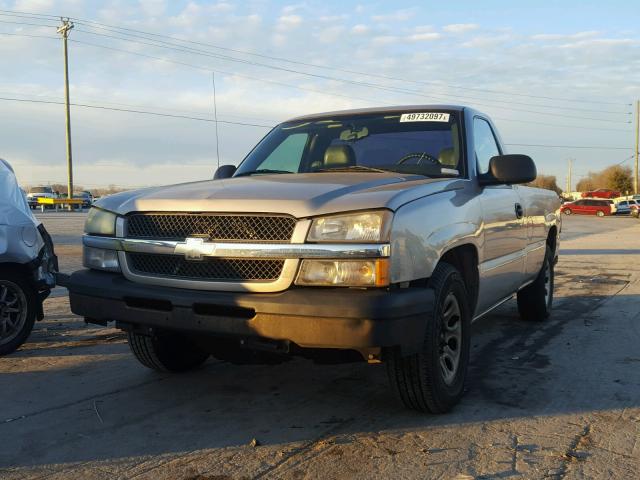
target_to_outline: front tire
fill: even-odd
[[[552,309],[554,284],[554,275],[553,254],[549,246],[547,246],[543,265],[535,281],[518,292],[517,297],[518,310],[522,319],[528,321],[542,321],[549,317]]]
[[[440,263],[436,268],[429,282],[429,288],[433,288],[435,295],[434,310],[426,320],[425,338],[420,352],[409,356],[403,356],[397,349],[390,352],[386,359],[389,379],[396,394],[404,405],[410,409],[438,414],[447,412],[460,401],[463,394],[466,375],[469,360],[471,315],[466,288],[460,272],[447,263]]]
[[[596,213],[597,216],[599,217],[603,217],[605,215],[603,211],[599,210]]]
[[[209,353],[199,348],[188,338],[180,334],[166,331],[155,331],[152,336],[148,336],[133,332],[127,332],[129,346],[133,354],[140,363],[148,368],[161,372],[171,372],[176,373],[192,370],[204,363],[209,358]]]
[[[566,208],[564,211],[565,216],[566,215],[570,215],[572,214],[572,210],[570,208]]]
[[[35,290],[20,272],[4,271],[0,273],[0,356],[10,354],[20,347],[27,339],[31,332],[36,318],[38,302]]]

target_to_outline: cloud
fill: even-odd
[[[167,5],[167,0],[138,0],[139,5],[141,10],[144,15],[151,16],[159,16],[165,13]]]
[[[362,35],[366,34],[370,31],[370,27],[366,25],[362,24],[358,24],[353,26],[351,30],[354,34],[358,35]]]
[[[324,28],[314,35],[320,42],[325,43],[333,43],[342,39],[346,30],[346,27],[338,25],[333,27]]]
[[[17,11],[39,13],[45,12],[51,10],[54,4],[54,0],[16,0],[14,5],[13,10]]]
[[[597,39],[590,39],[567,43],[558,47],[568,49],[573,48],[585,49],[603,47],[632,46],[636,46],[640,45],[640,40],[627,38],[601,38]]]
[[[530,109],[523,105],[517,107],[509,100],[555,106],[531,108],[581,117],[580,113],[564,110],[573,103],[557,104],[524,97],[508,97],[505,92],[575,99],[621,101],[640,97],[640,38],[635,30],[625,33],[622,25],[607,25],[608,31],[596,32],[580,26],[525,34],[509,26],[491,28],[470,23],[425,25],[433,19],[418,7],[394,12],[383,3],[346,5],[341,11],[319,3],[313,12],[302,0],[288,0],[292,5],[256,0],[243,4],[212,0],[186,0],[175,5],[167,1],[169,13],[159,13],[164,0],[107,0],[97,7],[70,1],[22,0],[22,9],[40,8],[71,15],[231,48],[334,67],[395,77],[432,82],[428,90],[433,99],[318,78],[199,55],[129,43],[117,47],[200,66],[201,70],[72,43],[72,98],[73,102],[136,104],[158,111],[182,111],[209,118],[211,114],[211,68],[233,73],[215,75],[220,119],[270,124],[299,114],[356,107],[424,102],[465,103],[483,109],[498,121],[506,141],[527,143],[586,142],[585,132],[597,134],[603,144],[618,144],[617,132],[585,130],[581,127],[615,126],[583,118],[556,118],[508,108]],[[211,123],[72,107],[74,154],[78,161],[78,183],[123,183],[122,167],[91,166],[96,162],[127,164],[127,184],[168,183],[212,176],[215,154]],[[65,179],[64,111],[61,105],[0,103],[0,124],[4,135],[0,154],[13,162],[22,162],[19,172],[24,183],[37,179]],[[0,74],[0,90],[27,98],[60,100],[63,95],[59,72],[59,42],[7,36],[0,43],[0,58],[11,67]],[[220,125],[222,162],[236,164],[266,131],[252,127]],[[556,165],[566,151],[536,150],[541,171],[562,176]],[[580,152],[584,168],[599,168],[602,152]],[[363,81],[419,90],[418,85],[363,77]],[[457,90],[446,85],[458,85],[501,92],[506,95]],[[286,86],[245,79],[240,74],[292,85]],[[326,72],[327,77],[356,78],[340,71]],[[94,41],[79,31],[73,34],[73,39]],[[581,128],[554,128],[545,122],[553,123]],[[291,63],[288,68],[305,72],[305,67]],[[225,52],[229,57],[250,58],[239,53]],[[341,48],[326,47],[338,39]],[[623,114],[606,118],[628,120]],[[267,59],[251,58],[259,63],[271,63]],[[212,53],[218,50],[192,46]],[[432,41],[439,48],[425,48]]]
[[[571,34],[551,34],[547,33],[543,34],[537,34],[530,37],[532,40],[539,41],[566,41],[579,39],[590,38],[597,36],[601,33],[597,31],[584,31]]]
[[[425,41],[429,41],[436,40],[441,38],[441,34],[440,34],[436,32],[426,32],[422,33],[418,33],[407,36],[407,40],[414,42]]]
[[[501,35],[488,35],[475,37],[467,41],[462,43],[462,47],[467,48],[490,48],[504,43],[509,40],[512,36],[505,34]]]
[[[283,15],[279,17],[277,22],[276,29],[281,30],[288,30],[296,28],[302,23],[303,19],[300,15],[289,14],[287,15]]]
[[[371,39],[371,44],[378,46],[382,46],[389,45],[397,43],[401,41],[401,37],[393,35],[379,35],[381,36],[376,36]]]
[[[296,11],[301,9],[305,5],[301,4],[290,4],[292,5],[287,5],[282,8],[282,14],[285,15],[290,14]]]
[[[456,34],[469,32],[478,29],[479,25],[471,23],[461,23],[459,24],[452,24],[446,25],[441,29],[448,33],[452,33]]]
[[[412,18],[415,14],[415,9],[400,9],[388,14],[374,15],[370,18],[375,22],[380,23],[399,22],[403,22],[408,20]]]

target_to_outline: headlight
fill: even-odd
[[[382,242],[388,240],[390,223],[392,212],[385,210],[375,211],[338,215],[322,217],[314,219],[307,237],[307,241],[312,242]]]
[[[115,236],[116,214],[94,207],[90,209],[86,220],[84,229],[85,233],[89,234],[111,236]]]
[[[116,272],[120,272],[120,269],[117,251],[85,246],[83,248],[83,265],[88,268]]]
[[[303,260],[295,283],[299,285],[316,286],[341,286],[364,287],[379,287],[388,286],[389,282],[388,267],[388,259],[378,259],[374,260]]]

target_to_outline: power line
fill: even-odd
[[[290,88],[317,93],[324,95],[345,98],[352,100],[360,100],[377,104],[394,105],[390,103],[357,96],[340,94],[301,86],[278,81],[261,78],[239,73],[222,70],[215,68],[179,61],[167,58],[132,51],[73,39],[70,39],[71,42],[129,54],[142,57],[194,68],[199,70],[218,73],[226,75],[238,77],[260,82],[273,84]]]
[[[198,121],[215,122],[213,119],[180,115],[165,114],[156,112],[108,107],[99,105],[71,103],[71,105],[79,107],[98,109],[131,113],[152,115],[156,116],[165,117],[186,119]],[[530,144],[508,143],[505,146],[520,146],[531,147],[554,148],[598,149],[605,150],[630,150],[631,148],[627,147],[605,146],[586,146],[564,145]],[[0,97],[0,101],[11,101],[33,103],[53,104],[60,105],[64,102],[27,99],[21,99],[4,97]],[[218,120],[219,123],[229,124],[233,125],[269,128],[273,128],[273,126],[267,125]]]
[[[603,131],[611,131],[625,133],[631,132],[633,130],[616,128],[598,127],[589,127],[574,125],[570,125],[558,124],[543,122],[524,120],[509,118],[498,117],[492,115],[492,120],[499,120],[507,122],[513,122],[531,124],[539,125],[549,127],[570,128],[585,129]]]
[[[209,72],[213,71],[223,74],[247,79],[259,82],[263,82],[316,93],[324,95],[365,101],[378,104],[393,105],[395,104],[387,102],[349,95],[345,95],[319,90],[267,79],[255,77],[234,72],[229,72],[215,68],[215,70],[210,67],[184,62],[171,59],[103,45],[74,39],[69,39],[70,42],[109,50],[161,61],[165,62],[189,67],[200,70]],[[500,120],[508,122],[514,122],[539,125],[547,127],[569,128],[604,131],[612,131],[625,133],[632,131],[624,129],[601,127],[593,127],[574,125],[558,124],[492,116],[493,120]],[[148,108],[148,106],[113,103],[114,105],[118,105]],[[32,35],[22,35],[25,36],[33,36],[39,38],[48,38],[55,39],[55,37],[51,37]],[[182,111],[157,107],[150,107],[162,110],[167,110]],[[0,34],[13,35],[12,33],[0,32]]]
[[[233,62],[301,75],[314,78],[356,85],[395,93],[399,93],[450,102],[450,97],[454,98],[474,100],[477,105],[506,110],[517,111],[549,116],[582,119],[615,123],[631,123],[621,121],[589,117],[580,117],[564,114],[543,112],[510,107],[504,107],[475,101],[475,97],[469,97],[449,94],[447,98],[437,94],[425,94],[420,91],[416,90],[387,86],[375,83],[324,75],[277,66],[204,51],[189,47],[179,46],[159,40],[144,41],[80,29],[75,29],[79,32],[92,35],[105,37],[127,42],[171,50]],[[631,115],[631,112],[616,112],[587,109],[579,109],[571,107],[563,107],[564,109],[600,113],[622,115]],[[551,106],[486,99],[486,101],[531,106],[539,108],[559,108],[555,106]]]
[[[241,54],[320,69],[330,70],[359,75],[384,79],[388,80],[399,81],[417,84],[444,87],[459,90],[465,90],[502,95],[525,97],[559,101],[615,105],[624,106],[629,106],[632,104],[624,104],[616,102],[605,102],[590,100],[572,99],[507,92],[444,84],[437,82],[429,82],[364,72],[300,61],[282,57],[268,55],[250,51],[230,48],[212,44],[185,39],[177,37],[138,30],[129,28],[110,25],[90,20],[73,17],[76,23],[85,25],[91,28],[97,28],[117,33],[146,39],[150,36],[169,39],[175,42],[177,41],[194,45],[198,45]],[[140,35],[136,35],[123,32],[133,32]]]
[[[98,100],[91,98],[83,97],[81,103],[101,103],[108,106],[113,105],[117,106],[130,107],[134,109],[150,109],[163,111],[176,112],[192,116],[196,116],[200,114],[206,114],[206,112],[198,111],[193,111],[153,106],[154,105],[133,104],[107,101],[103,100]],[[21,96],[36,97],[37,100],[50,99],[58,100],[61,98],[55,96],[17,92],[0,91],[0,96]],[[229,114],[227,113],[220,116],[233,118],[250,119],[279,123],[279,121],[272,119],[246,116]]]
[[[349,95],[345,95],[323,91],[277,81],[264,79],[238,73],[230,72],[215,68],[215,72],[261,82],[269,83],[330,96],[361,100],[379,104],[394,105],[394,104],[366,98]],[[201,70],[212,71],[209,67],[178,61],[164,57],[160,57],[118,48],[77,40],[70,39],[71,42],[115,51],[171,63],[190,67]],[[623,132],[631,131],[627,130],[601,127],[590,127],[571,125],[565,125],[551,124],[544,122],[540,122],[516,119],[509,119],[492,116],[494,120],[500,120],[534,124],[553,127],[604,130]]]
[[[91,104],[71,103],[69,104],[78,107],[114,111],[130,113],[143,114],[164,117],[184,119],[209,122],[215,123],[215,120],[208,118],[169,114],[149,111],[110,107],[106,106]],[[9,101],[31,103],[51,104],[60,105],[64,105],[64,102],[58,101],[35,100],[31,99],[23,99],[4,97],[0,97],[0,101]],[[267,128],[274,128],[270,125],[257,124],[242,122],[236,122],[232,121],[218,120],[218,123],[233,125]]]
[[[565,145],[555,145],[533,144],[507,143],[504,145],[511,146],[538,147],[551,148],[565,148],[588,149],[616,150],[633,150],[629,147],[624,147],[602,146],[587,146]]]
[[[607,102],[583,99],[574,99],[500,91],[446,84],[435,82],[421,81],[347,69],[305,62],[288,58],[268,55],[246,50],[242,50],[166,35],[129,28],[111,25],[91,20],[74,17],[70,17],[78,23],[94,29],[98,29],[129,36],[154,41],[148,37],[165,38],[172,42],[160,41],[165,44],[175,46],[179,42],[211,48],[246,55],[320,69],[330,70],[388,80],[406,82],[416,84],[443,87],[458,90],[467,90],[506,96],[514,96],[558,101],[626,106],[632,105],[615,102]],[[5,10],[0,10],[0,15],[4,15],[22,18],[39,18],[47,21],[58,18],[53,15]],[[540,107],[557,108],[557,106],[534,105]],[[624,112],[611,112],[615,113],[626,113]]]
[[[1,20],[0,18],[0,23],[11,24],[13,24],[23,26],[29,26],[46,27],[55,28],[56,26],[57,25],[43,24],[39,24],[21,21],[17,21]]]
[[[190,48],[185,48],[146,42],[99,33],[80,29],[76,29],[76,31],[89,34],[111,38],[123,41],[173,50],[193,54],[216,58],[229,61],[283,71],[322,79],[329,80],[392,92],[423,97],[423,98],[449,101],[449,98],[431,94],[427,95],[415,90],[402,89],[389,87],[383,85],[322,75],[315,74],[307,72],[302,72],[291,69],[249,61],[223,55],[209,53]],[[631,120],[626,122],[608,119],[588,117],[582,117],[557,113],[550,113],[533,110],[508,107],[483,103],[475,102],[476,105],[498,109],[531,113],[539,115],[559,117],[614,123],[621,123],[630,124]],[[622,112],[603,112],[599,110],[585,109],[579,109],[568,107],[564,107],[568,109],[582,111],[590,111],[599,113],[616,114],[627,114]],[[548,106],[532,104],[525,104],[521,102],[509,102],[509,104],[531,105],[540,108],[553,108]],[[472,98],[456,95],[451,95],[452,97],[465,98]],[[497,101],[504,103],[504,101]]]
[[[57,40],[57,37],[51,36],[42,35],[28,34],[21,33],[7,32],[0,32],[0,35],[16,36],[21,37],[40,38]]]

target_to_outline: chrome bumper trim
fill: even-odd
[[[349,258],[385,258],[390,256],[390,244],[290,244],[256,243],[211,243],[207,242],[203,245],[209,247],[197,253],[204,257],[227,258],[295,259],[310,258],[338,259]],[[187,244],[185,242],[118,238],[83,235],[83,244],[90,247],[138,253],[163,254],[181,254]]]

